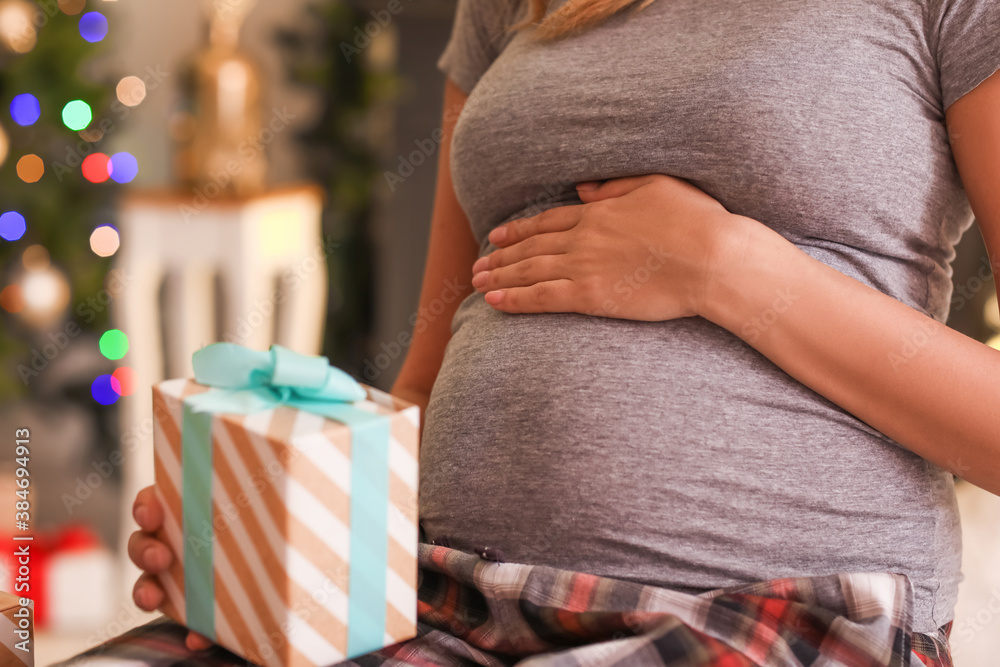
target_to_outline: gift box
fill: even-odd
[[[195,379],[171,379],[153,387],[156,492],[166,512],[160,537],[176,554],[173,566],[159,577],[167,596],[162,611],[240,656],[262,665],[327,665],[414,637],[416,633],[417,591],[417,506],[419,407],[359,383],[320,357],[306,357],[276,345],[266,353],[227,343],[215,343],[194,354]]]
[[[0,665],[7,667],[18,667],[22,665],[29,667],[34,665],[34,649],[32,601],[9,593],[0,593]]]
[[[116,565],[114,556],[90,526],[82,524],[71,524],[37,531],[29,542],[23,540],[24,534],[0,534],[0,590],[16,591],[33,600],[32,616],[33,626],[54,633],[79,633],[93,630],[107,623],[116,610],[117,599],[114,594]],[[18,554],[25,552],[30,565],[30,573],[18,582],[20,562]]]

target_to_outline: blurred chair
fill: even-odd
[[[113,310],[114,324],[128,335],[131,345],[125,360],[133,370],[136,392],[121,405],[123,506],[120,549],[123,595],[127,597],[139,572],[128,560],[126,550],[128,535],[136,528],[129,509],[137,491],[154,482],[152,444],[153,424],[150,386],[166,378],[192,377],[191,355],[209,342],[229,341],[264,351],[274,342],[304,354],[320,354],[326,308],[327,288],[326,254],[332,249],[321,234],[322,191],[314,186],[300,186],[237,199],[212,197],[210,185],[201,192],[136,192],[124,198],[120,210],[121,246],[116,255],[116,268],[121,270],[126,285]]]

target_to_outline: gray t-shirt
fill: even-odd
[[[914,631],[930,631],[952,619],[960,573],[960,528],[951,476],[800,383],[736,336],[700,317],[650,323],[572,314],[513,315],[495,312],[477,292],[462,302],[428,408],[421,452],[421,518],[428,538],[447,536],[458,549],[493,545],[511,561],[536,563],[693,591],[770,578],[856,571],[892,571],[908,574],[915,589]],[[451,161],[454,188],[484,254],[494,249],[485,236],[496,225],[558,205],[577,204],[575,182],[651,173],[685,177],[734,212],[767,224],[814,258],[942,322],[950,311],[952,250],[973,219],[950,149],[943,115],[948,106],[1000,67],[1000,3],[995,0],[657,0],[635,16],[626,11],[587,33],[548,45],[501,32],[514,4],[509,0],[459,0],[453,34],[437,65],[470,95],[454,132]]]

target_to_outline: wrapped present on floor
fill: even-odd
[[[153,387],[156,490],[167,514],[160,536],[177,555],[173,568],[159,577],[168,596],[163,608],[168,615],[245,658],[262,665],[329,665],[415,636],[417,604],[417,466],[419,407],[361,384],[320,357],[305,357],[275,344],[267,353],[228,343],[214,343],[194,353],[195,380],[171,379]]]
[[[17,667],[21,666],[34,667],[34,649],[32,601],[9,593],[0,593],[0,665],[7,667]]]
[[[14,591],[33,600],[33,625],[38,629],[56,633],[92,631],[106,624],[116,610],[117,599],[114,592],[115,558],[92,528],[84,524],[68,524],[59,527],[40,530],[31,535],[31,541],[23,541],[24,533],[0,532],[0,590]],[[19,578],[20,554],[24,554],[30,563],[29,576]]]

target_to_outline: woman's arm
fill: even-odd
[[[757,242],[728,255],[739,262],[721,283],[704,316],[742,338],[795,378],[911,450],[994,494],[1000,494],[1000,352],[961,334],[890,297],[848,277],[801,252],[781,236],[760,225]],[[948,108],[947,120],[953,151],[966,191],[987,245],[995,281],[1000,265],[1000,79],[999,72]]]
[[[460,302],[471,292],[471,267],[478,255],[478,246],[472,234],[469,222],[454,193],[450,169],[450,147],[453,128],[468,96],[450,79],[446,79],[443,120],[430,238],[418,310],[412,321],[414,327],[410,347],[399,375],[392,388],[392,393],[420,405],[422,411],[426,406],[450,336],[451,320]]]

